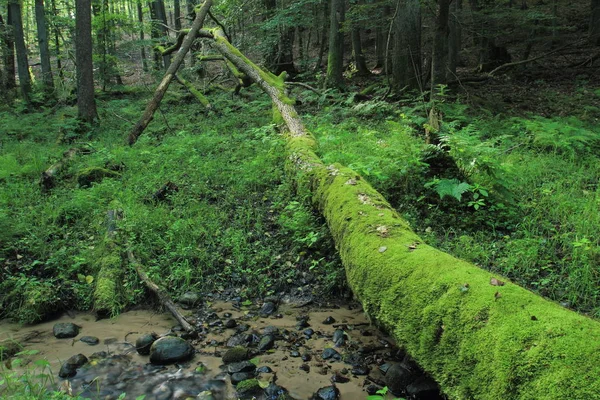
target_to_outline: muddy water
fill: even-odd
[[[226,343],[236,332],[235,328],[229,329],[213,324],[215,315],[204,321],[202,317],[214,312],[223,321],[233,318],[240,324],[250,325],[246,333],[261,336],[265,326],[276,326],[290,340],[277,340],[273,349],[256,355],[253,360],[259,366],[269,366],[274,372],[259,374],[258,379],[262,382],[273,382],[289,391],[290,396],[296,399],[309,399],[320,388],[332,385],[332,376],[337,374],[349,379],[347,383],[335,383],[343,400],[364,400],[367,396],[365,388],[373,380],[382,382],[383,377],[374,363],[382,363],[384,358],[392,359],[395,351],[387,338],[370,325],[360,309],[337,308],[313,309],[305,307],[281,306],[276,312],[277,317],[258,318],[256,308],[237,308],[226,302],[215,302],[202,312],[188,314],[190,320],[194,320],[202,333],[198,339],[192,341],[197,353],[192,361],[183,364],[164,367],[150,366],[148,356],[139,356],[134,347],[135,340],[142,334],[154,332],[160,335],[169,333],[176,323],[170,315],[146,311],[129,311],[116,318],[96,321],[94,315],[83,313],[71,313],[53,321],[31,326],[22,326],[0,320],[0,340],[11,339],[21,342],[26,350],[35,349],[41,352],[28,358],[31,362],[42,357],[49,361],[53,372],[57,375],[61,363],[73,355],[80,353],[89,358],[95,352],[105,351],[110,357],[92,367],[83,367],[74,378],[69,380],[73,393],[93,398],[112,399],[124,391],[131,400],[143,394],[149,399],[173,399],[194,396],[204,390],[211,390],[215,398],[236,398],[235,391],[222,367],[222,356],[227,349]],[[323,349],[335,348],[340,354],[366,348],[377,349],[378,353],[370,353],[371,370],[368,377],[351,375],[352,366],[341,361],[322,360]],[[72,322],[82,327],[76,339],[55,339],[51,328],[58,322]],[[315,332],[310,339],[303,339],[302,330],[296,328],[298,316],[309,316],[308,323]],[[346,334],[344,346],[336,347],[332,337],[336,328],[342,328]],[[91,346],[78,340],[81,336],[94,336],[100,339],[99,345]],[[309,362],[293,356],[293,351],[311,354]],[[333,325],[322,323],[330,316],[336,321]]]

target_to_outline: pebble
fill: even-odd
[[[336,321],[333,317],[329,316],[323,321],[323,324],[330,325],[335,323]]]
[[[325,348],[322,354],[322,358],[325,360],[330,359],[340,360],[341,358],[341,356],[335,349],[331,348]]]
[[[92,346],[95,345],[96,345],[100,342],[99,338],[92,336],[82,336],[80,339],[80,341]]]
[[[225,328],[231,329],[236,327],[237,325],[237,324],[236,320],[232,319],[228,319],[224,324]]]

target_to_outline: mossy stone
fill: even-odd
[[[225,364],[230,363],[238,362],[250,359],[249,349],[239,346],[232,348],[227,350],[223,356],[222,359]]]

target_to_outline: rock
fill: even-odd
[[[334,400],[338,399],[340,394],[338,389],[334,386],[328,386],[322,388],[318,390],[316,394],[313,395],[312,399],[315,400]]]
[[[305,363],[303,364],[298,368],[308,373],[309,371],[310,373],[310,366],[307,364]]]
[[[279,400],[281,399],[285,400],[286,399],[290,399],[289,395],[286,389],[280,386],[273,383],[270,383],[265,390],[265,393],[268,399],[275,399]]]
[[[344,345],[345,341],[345,334],[343,330],[341,329],[336,329],[333,335],[333,341],[336,347],[339,347]]]
[[[300,353],[297,351],[291,351],[290,353],[290,357],[296,358],[300,357]]]
[[[103,342],[105,345],[109,345],[114,344],[118,342],[118,339],[115,337],[108,337],[104,339]]]
[[[275,303],[270,301],[266,301],[263,305],[260,310],[259,313],[261,317],[265,317],[269,316],[274,313],[277,309],[277,307]]]
[[[393,364],[387,363],[383,363],[385,364],[381,364],[379,367],[380,372],[384,375],[388,373],[387,372],[392,365]]]
[[[358,376],[368,375],[368,374],[370,371],[369,367],[362,365],[357,365],[353,367],[351,371],[352,374]]]
[[[406,387],[406,393],[408,397],[413,398],[419,400],[442,400],[443,398],[440,393],[439,387],[436,382],[432,379],[426,376],[421,376],[413,382]]]
[[[270,325],[270,326],[265,327],[263,330],[263,335],[271,335],[276,336],[280,335],[280,329],[275,326]]]
[[[369,384],[365,389],[368,395],[372,396],[377,394],[378,391],[381,390],[381,387],[374,384]]]
[[[258,351],[264,351],[268,350],[272,348],[275,342],[275,338],[271,335],[266,335],[261,338],[261,339],[257,347]]]
[[[208,323],[209,327],[213,327],[222,326],[223,324],[222,320],[218,319],[210,322]]]
[[[172,395],[172,390],[168,384],[167,382],[162,382],[161,384],[155,387],[152,391],[152,398],[156,400],[167,400],[171,399]]]
[[[256,369],[257,374],[258,373],[271,373],[274,371],[268,366],[262,366]]]
[[[187,340],[194,340],[199,338],[199,335],[198,331],[194,330],[193,330],[189,332],[183,332],[180,336],[182,339]]]
[[[232,329],[236,327],[237,325],[237,321],[234,319],[229,319],[224,323],[225,328]]]
[[[252,372],[238,372],[231,374],[230,378],[233,385],[236,385],[241,382],[246,380],[253,379],[256,375]]]
[[[350,381],[350,379],[349,378],[344,376],[340,373],[334,373],[336,374],[332,375],[331,380],[332,383],[346,383]]]
[[[323,351],[322,356],[322,358],[325,360],[330,359],[341,360],[341,356],[335,349],[331,348],[327,348]]]
[[[302,353],[302,357],[301,357],[304,362],[309,362],[312,358],[311,354],[307,352],[306,351],[303,355]]]
[[[237,346],[226,351],[222,358],[222,359],[225,364],[247,360],[249,359],[249,350],[241,346]]]
[[[80,339],[80,341],[85,343],[89,345],[96,345],[100,342],[99,338],[92,336],[82,336]]]
[[[240,361],[242,362],[238,362],[232,363],[227,365],[227,372],[231,374],[242,372],[252,372],[256,369],[256,365],[249,361]]]
[[[228,340],[226,344],[227,347],[232,347],[241,346],[248,342],[246,342],[246,335],[244,334],[237,334],[232,336],[228,339]]]
[[[77,369],[89,362],[88,359],[82,354],[78,354],[69,358],[61,367],[59,373],[59,377],[64,378],[69,378],[75,376],[77,372]]]
[[[236,386],[236,390],[238,395],[241,399],[251,398],[255,396],[258,397],[262,390],[257,379],[248,379],[243,381],[242,381]]]
[[[242,333],[250,329],[250,326],[247,324],[241,324],[237,326],[236,330],[238,333]]]
[[[151,345],[150,352],[150,362],[154,364],[164,365],[180,361],[186,361],[192,358],[195,351],[192,345],[180,338],[174,337],[164,337],[157,340]]]
[[[303,332],[305,336],[309,339],[311,338],[314,333],[314,330],[312,328],[308,328],[303,331]]]
[[[334,324],[336,321],[333,317],[329,316],[323,321],[323,324],[330,325],[330,324]]]
[[[224,318],[231,318],[232,316],[232,314],[228,312],[225,312],[223,315]]]
[[[68,322],[66,323],[58,323],[53,326],[53,333],[56,338],[72,338],[78,335],[80,327],[72,323]]]
[[[150,348],[153,343],[159,338],[154,332],[150,334],[145,334],[139,337],[136,341],[135,345],[137,352],[141,355],[148,355],[150,352]]]
[[[419,376],[419,372],[408,363],[402,362],[390,366],[385,375],[385,381],[386,385],[393,394],[398,395],[402,394],[406,389],[407,386],[415,381]]]
[[[304,330],[306,328],[310,326],[310,325],[306,319],[300,319],[297,323],[296,325],[296,329],[300,331],[300,330]]]
[[[178,301],[181,305],[190,307],[194,307],[200,304],[201,302],[201,298],[199,294],[195,292],[188,291],[183,294],[179,297]]]

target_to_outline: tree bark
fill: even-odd
[[[600,0],[591,0],[591,5],[590,28],[590,34],[593,41],[596,45],[600,46]]]
[[[451,6],[450,10],[449,33],[448,70],[454,80],[456,76],[457,67],[460,63],[459,55],[462,43],[462,29],[461,24],[462,0],[453,0]]]
[[[91,0],[76,0],[76,38],[75,42],[76,54],[77,95],[78,117],[81,121],[88,123],[94,123],[98,121],[98,115],[94,95],[94,84],[92,54],[91,15]]]
[[[140,25],[139,33],[140,37],[140,41],[143,43],[144,39],[143,16],[142,5],[141,0],[137,0],[137,13],[138,21]],[[140,57],[141,55],[143,71],[148,71],[148,64],[146,56],[145,46],[142,43]]]
[[[345,20],[345,0],[331,0],[329,37],[328,63],[327,67],[326,85],[330,87],[341,87],[343,84],[343,72],[344,50],[344,35],[341,31],[342,24]]]
[[[12,21],[9,7],[6,25],[4,22],[0,14],[0,38],[2,41],[2,56],[4,68],[2,85],[6,95],[12,91],[16,86],[14,52],[14,43],[12,29]]]
[[[398,10],[395,14],[394,27],[394,40],[393,44],[394,52],[392,63],[393,88],[398,91],[404,88],[415,90],[421,89],[421,72],[422,66],[421,43],[421,6],[419,0],[399,0],[400,2]]]
[[[443,84],[447,84],[448,66],[448,52],[449,18],[450,0],[437,0],[437,9],[434,36],[433,35],[432,56],[432,74],[431,87],[433,92],[437,85]]]
[[[352,45],[355,63],[358,75],[365,76],[371,74],[367,66],[365,57],[363,52],[361,40],[360,28],[356,26],[352,30],[351,35]]]
[[[42,72],[42,80],[47,91],[50,92],[54,90],[54,85],[52,72],[51,68],[47,29],[46,18],[44,4],[44,0],[35,0],[35,9],[37,29]]]
[[[129,145],[133,145],[151,121],[156,110],[160,104],[169,85],[196,37],[203,24],[209,9],[212,4],[212,0],[205,0],[196,17],[180,48],[173,59],[160,83],[157,88],[152,99],[148,104],[141,118],[129,133],[128,140]]]
[[[29,66],[28,62],[27,49],[25,42],[22,16],[21,11],[21,6],[19,0],[9,0],[9,6],[12,20],[12,24],[14,35],[14,40],[17,58],[17,68],[19,79],[19,85],[21,94],[26,104],[30,106],[31,100],[30,96],[31,92],[31,79],[29,71]]]
[[[58,27],[56,23],[53,26],[54,39],[56,60],[59,77],[63,82],[64,78],[64,73],[62,67],[62,63],[60,45],[60,32]],[[60,16],[56,7],[56,0],[51,0],[52,12],[55,17]]]
[[[182,28],[181,21],[181,11],[180,0],[174,0],[174,24],[175,28],[178,32]]]
[[[315,204],[324,215],[345,268],[349,284],[372,320],[392,334],[396,341],[440,384],[442,391],[452,398],[471,398],[482,400],[517,398],[539,398],[540,393],[550,393],[552,399],[573,398],[596,398],[600,388],[600,323],[568,310],[508,281],[502,283],[489,272],[430,247],[410,229],[410,225],[387,201],[353,170],[338,164],[325,165],[316,154],[316,140],[304,127],[296,111],[285,93],[282,79],[260,69],[226,41],[218,30],[202,30],[201,36],[213,39],[213,46],[265,91],[271,99],[285,125],[284,132],[287,140],[288,170],[293,173],[300,190],[310,193]]]

